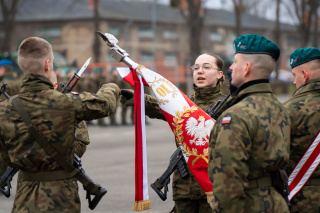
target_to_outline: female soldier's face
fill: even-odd
[[[195,85],[200,88],[203,87],[215,87],[217,84],[218,80],[222,77],[223,73],[223,72],[219,70],[218,66],[216,64],[216,58],[210,55],[204,54],[202,54],[196,59],[195,63],[192,67],[193,73],[193,77]]]

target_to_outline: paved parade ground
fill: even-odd
[[[96,182],[108,190],[107,194],[104,196],[98,205],[93,211],[88,208],[88,203],[85,197],[85,192],[80,184],[78,183],[81,202],[81,212],[86,213],[92,212],[97,213],[107,212],[110,213],[122,213],[133,212],[133,206],[135,194],[134,175],[134,155],[135,151],[134,146],[134,125],[120,126],[111,126],[101,127],[97,125],[97,121],[93,121],[93,125],[89,125],[89,134],[91,142],[86,151],[82,159],[83,166],[89,176]],[[170,157],[175,150],[174,137],[167,123],[163,121],[152,119],[148,119],[149,124],[146,127],[148,170],[148,177],[149,185],[157,179],[166,169],[168,165]],[[175,203],[172,200],[172,187],[171,189],[172,175],[169,190],[166,201],[162,201],[150,186],[149,187],[149,195],[151,203],[151,209],[143,212],[158,213],[165,213],[170,211]],[[12,196],[8,199],[0,195],[0,202],[1,204],[0,213],[9,213],[11,210],[16,188],[16,176],[13,181]],[[283,102],[289,98],[288,94],[283,96],[278,96],[279,100]],[[117,120],[120,121],[120,107],[117,111]],[[109,123],[108,118],[105,119]]]

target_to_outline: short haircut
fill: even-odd
[[[247,61],[245,62],[250,62],[251,66],[253,70],[253,76],[254,76],[258,79],[268,79],[273,71],[275,66],[275,60],[270,55],[262,54],[243,54],[243,60]]]
[[[309,62],[309,66],[311,71],[316,70],[314,71],[319,71],[320,69],[320,58],[313,60]]]
[[[41,74],[41,73],[44,68],[45,61],[48,59],[53,61],[52,54],[52,46],[45,40],[41,38],[37,37],[30,37],[24,40],[23,40],[19,47],[18,52],[18,63],[21,70],[27,74]]]

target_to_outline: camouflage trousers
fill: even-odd
[[[18,177],[18,182],[17,191],[13,206],[12,213],[23,213],[44,212],[51,213],[55,212],[68,213],[80,213],[80,199],[78,193],[78,187],[77,183],[75,179],[62,180],[54,181],[45,181],[39,182],[23,181],[21,178],[20,173]]]
[[[290,212],[295,213],[319,213],[320,211],[320,186],[304,186],[302,190],[291,200],[291,205]]]
[[[183,199],[179,200],[176,200],[175,202],[174,213],[211,213],[212,211],[212,210],[206,199]]]

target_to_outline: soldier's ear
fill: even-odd
[[[50,60],[48,58],[45,62],[45,71],[48,71],[49,69],[49,64]]]
[[[301,71],[303,75],[304,83],[306,83],[309,79],[309,72],[307,70],[303,69]]]
[[[251,63],[250,62],[246,62],[244,68],[244,76],[248,76],[250,74],[251,70]]]

